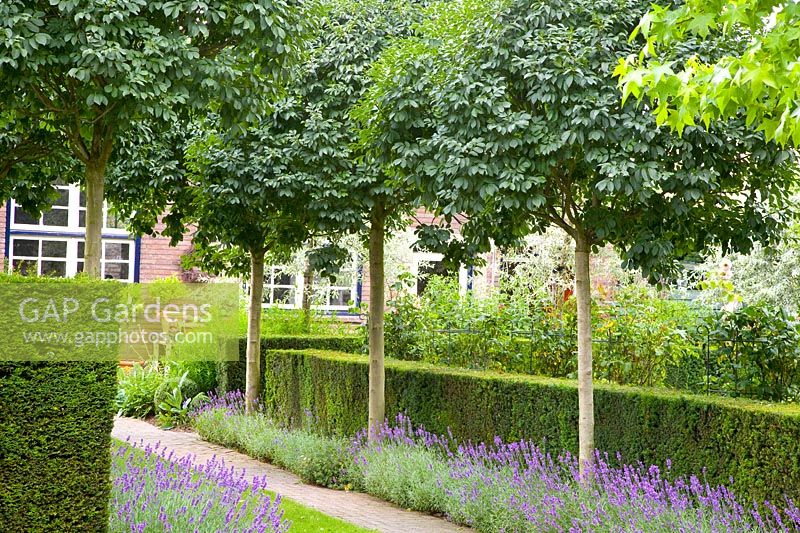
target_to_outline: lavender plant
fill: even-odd
[[[195,463],[193,456],[186,456],[179,459],[159,445],[138,447],[116,442],[112,450],[112,497],[109,530],[113,532],[175,531],[259,532],[287,532],[291,524],[283,518],[280,496],[272,498],[265,490],[266,476],[247,478],[246,471],[227,466],[224,460],[215,457],[203,465]]]
[[[498,438],[492,444],[459,442],[450,435],[435,435],[415,426],[401,414],[395,424],[382,426],[378,443],[368,442],[363,433],[354,440],[351,449],[366,491],[401,505],[442,513],[455,522],[473,527],[480,531],[675,531],[695,532],[738,531],[788,531],[800,528],[800,512],[790,499],[781,503],[781,509],[769,501],[759,505],[740,502],[725,486],[712,486],[696,476],[671,478],[668,461],[665,473],[658,466],[633,465],[611,466],[623,460],[611,461],[608,455],[597,453],[595,465],[581,477],[576,457],[566,452],[554,458],[529,441],[505,443]],[[414,502],[421,500],[436,503],[417,508]]]
[[[242,450],[254,457],[283,467],[297,474],[303,481],[326,487],[346,489],[352,488],[355,482],[352,478],[352,458],[348,451],[348,442],[346,438],[326,437],[316,434],[313,430],[313,417],[307,412],[304,429],[290,429],[279,426],[259,408],[252,415],[245,415],[243,393],[237,391],[221,396],[215,396],[191,414],[193,425],[202,437],[220,444]]]
[[[316,436],[310,428],[299,430],[279,428],[264,414],[244,416],[242,395],[235,393],[212,402],[194,414],[195,426],[204,439],[239,448],[252,455],[274,461],[296,472],[303,464],[286,459],[296,455],[323,455],[315,460],[325,464],[335,482],[328,486],[340,486],[343,479],[350,486],[407,508],[446,515],[451,521],[488,532],[534,531],[674,531],[695,532],[740,531],[791,531],[800,529],[800,511],[792,501],[752,503],[741,500],[725,487],[706,484],[702,476],[678,477],[671,475],[669,460],[664,469],[643,464],[625,465],[622,457],[597,453],[595,465],[582,476],[578,472],[577,458],[568,453],[552,456],[530,441],[481,443],[461,442],[451,435],[437,435],[415,426],[402,414],[391,424],[383,424],[377,441],[368,441],[364,431],[346,444],[341,439]]]

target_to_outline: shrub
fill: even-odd
[[[162,383],[164,379],[163,373],[158,368],[151,364],[141,365],[137,363],[130,370],[118,369],[118,389],[116,403],[119,415],[142,418],[155,414],[154,398],[156,391]]]
[[[248,479],[243,471],[232,468],[216,457],[203,464],[194,463],[194,456],[186,456],[178,460],[166,456],[166,450],[150,447],[138,448],[116,443],[112,452],[113,506],[108,529],[113,532],[147,531],[196,531],[200,522],[204,531],[256,531],[287,532],[291,524],[283,518],[280,496],[272,498],[262,489],[268,485],[265,476]]]
[[[689,475],[704,470],[710,483],[730,483],[742,495],[779,501],[785,492],[796,500],[800,498],[800,407],[771,405],[739,399],[695,396],[662,389],[646,389],[598,383],[595,390],[596,445],[602,450],[621,453],[626,459],[651,464],[670,458],[674,475]],[[412,420],[439,434],[451,429],[457,437],[490,442],[497,436],[510,440],[528,439],[552,451],[577,450],[577,383],[568,380],[450,369],[416,362],[388,360],[386,367],[386,406],[389,417],[405,411]],[[319,432],[332,435],[353,435],[367,424],[368,360],[362,356],[314,351],[267,351],[264,355],[267,380],[264,385],[264,407],[279,423],[298,425],[308,411],[315,413]]]
[[[738,308],[734,311],[719,311],[705,320],[708,333],[710,386],[712,390],[732,395],[740,395],[775,401],[800,399],[800,333],[797,322],[790,317],[785,310],[759,303]]]
[[[262,351],[277,349],[300,350],[309,349],[326,350],[353,353],[360,353],[362,346],[362,340],[357,336],[326,336],[297,335],[293,336],[265,336],[261,338]],[[240,345],[240,355],[238,361],[224,361],[216,364],[216,377],[219,391],[223,393],[245,389],[246,365],[246,340],[241,340]],[[264,372],[264,366],[262,363],[261,367],[262,377]]]
[[[116,387],[117,362],[0,362],[0,531],[105,531],[108,524],[110,449]]]
[[[329,438],[316,434],[310,429],[289,430],[276,424],[272,419],[260,413],[249,416],[244,415],[243,396],[235,392],[221,398],[215,398],[192,414],[193,426],[204,439],[243,451],[253,457],[279,465],[297,474],[305,482],[327,487],[340,488],[350,487],[354,481],[349,476],[352,470],[350,457],[347,451],[348,440],[341,438]]]
[[[560,377],[573,377],[577,370],[576,311],[573,298],[562,303],[542,288],[533,288],[517,278],[482,296],[469,292],[462,294],[457,281],[433,276],[421,298],[403,293],[390,302],[386,320],[386,354],[392,357],[467,368],[497,370]],[[685,303],[663,300],[651,289],[638,285],[630,285],[617,291],[614,301],[597,300],[593,313],[595,337],[594,368],[595,378],[617,383],[647,386],[664,385],[669,369],[686,360],[699,358],[699,347],[692,335],[698,322],[697,311]]]
[[[194,381],[188,378],[188,372],[184,372],[181,376],[171,375],[167,375],[162,381],[156,389],[152,401],[158,413],[159,407],[176,388],[180,391],[184,399],[190,399],[202,392]]]
[[[0,361],[0,531],[104,531],[108,523],[110,457],[109,453],[116,387],[116,361],[85,360],[81,361]],[[0,275],[0,284],[28,284],[35,292],[42,288],[43,284],[62,285],[55,290],[65,294],[81,289],[83,298],[96,290],[105,295],[114,290],[111,282],[92,280],[82,276],[72,279],[12,275]],[[3,358],[21,358],[31,345],[15,347],[13,351],[7,344]],[[108,357],[105,347],[96,347],[84,353],[88,357]],[[77,321],[63,327],[82,328]],[[3,324],[7,329],[14,324]]]
[[[575,457],[566,452],[551,457],[530,441],[480,443],[462,442],[450,435],[438,435],[414,426],[401,414],[394,425],[384,424],[373,441],[366,439],[366,432],[362,430],[348,447],[341,439],[311,436],[308,429],[280,431],[281,453],[311,455],[310,462],[328,463],[331,452],[350,457],[341,467],[357,488],[406,508],[446,515],[450,520],[487,532],[520,531],[691,531],[753,531],[784,529],[800,526],[800,510],[788,499],[774,505],[767,501],[750,506],[723,486],[708,485],[696,476],[675,478],[669,466],[663,471],[656,466],[611,466],[607,456],[597,455],[595,464],[581,476]],[[196,423],[203,439],[235,445],[250,454],[268,460],[275,456],[260,454],[254,445],[275,440],[276,426],[262,415],[242,415],[242,398],[239,394],[200,411]],[[310,438],[314,438],[315,447],[302,446]],[[285,465],[297,472],[298,464]]]

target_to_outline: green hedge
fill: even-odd
[[[621,453],[625,460],[663,465],[670,458],[674,475],[701,474],[705,468],[708,482],[725,484],[741,495],[781,502],[784,493],[800,502],[800,407],[765,404],[743,400],[698,396],[658,389],[644,389],[600,384],[595,387],[596,446],[602,450]],[[575,381],[451,369],[408,361],[386,360],[387,417],[402,411],[417,423],[436,433],[451,429],[459,437],[490,442],[496,435],[508,440],[527,439],[542,443],[549,451],[577,450],[577,385]],[[300,424],[308,409],[318,418],[317,425],[324,433],[351,435],[367,425],[368,363],[366,356],[316,351],[266,351],[264,395],[266,408],[283,423]]]
[[[105,531],[108,526],[108,512],[110,493],[110,436],[113,423],[117,362],[0,362],[0,531]]]
[[[363,340],[357,336],[326,336],[298,335],[296,336],[264,336],[261,341],[262,353],[271,350],[305,350],[309,349],[333,351],[351,353],[357,353],[361,351]],[[240,350],[240,356],[238,361],[226,361],[217,364],[216,376],[218,392],[225,392],[245,389],[246,367],[246,339],[242,339],[239,344]],[[263,377],[264,371],[263,363],[261,369]]]

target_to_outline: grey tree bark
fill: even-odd
[[[246,375],[245,408],[247,413],[252,413],[257,408],[261,382],[260,364],[261,346],[261,323],[264,280],[264,258],[266,252],[262,249],[251,251],[250,297],[248,307],[248,320],[246,362]]]
[[[385,212],[382,204],[376,204],[371,213],[371,222],[369,234],[369,267],[370,283],[368,339],[369,349],[369,384],[368,429],[369,440],[375,438],[381,425],[385,419],[385,380],[384,357],[384,268]]]
[[[303,311],[303,327],[305,332],[310,334],[311,326],[312,312],[311,308],[313,296],[313,270],[309,261],[307,259],[303,275],[302,313]]]
[[[578,392],[579,426],[579,465],[581,475],[585,472],[586,467],[592,465],[594,458],[594,423],[592,361],[591,300],[590,271],[590,247],[585,236],[578,231],[575,241],[575,279],[577,308],[578,346]]]
[[[90,278],[100,278],[102,273],[101,265],[102,253],[102,230],[104,223],[103,216],[104,194],[104,178],[107,160],[90,159],[86,164],[85,177],[86,213],[85,224],[84,271]]]

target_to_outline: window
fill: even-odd
[[[314,306],[321,309],[334,310],[349,310],[351,306],[355,301],[358,271],[355,260],[351,263],[343,267],[333,281],[315,275],[314,284],[314,296],[313,300]]]
[[[358,265],[356,258],[351,263],[343,267],[333,282],[320,276],[314,276],[312,305],[314,309],[329,311],[348,311],[353,303],[357,301]],[[302,299],[304,288],[304,280],[302,275],[292,273],[290,267],[282,265],[276,265],[265,268],[265,281],[263,301],[265,306],[275,306],[289,309],[302,307]]]
[[[59,276],[64,277],[68,275],[68,241],[63,239],[43,239],[27,238],[12,238],[10,246],[11,268],[24,274]]]
[[[268,267],[268,271],[265,274],[265,281],[263,301],[267,306],[277,306],[287,308],[292,308],[296,307],[296,298],[297,292],[296,288],[297,276],[289,273],[286,266],[279,265]]]
[[[9,252],[9,268],[25,273],[51,276],[70,277],[84,270],[86,197],[78,186],[58,185],[59,196],[50,210],[36,218],[27,213],[12,200],[10,208],[11,212]],[[116,279],[124,281],[134,281],[134,241],[130,239],[124,224],[110,208],[104,206],[103,247],[101,261],[101,276],[106,279]]]
[[[457,273],[445,268],[442,255],[433,253],[413,253],[412,273],[416,278],[416,295],[422,295],[426,288],[430,277],[435,275],[442,276],[457,276],[462,292],[466,290],[469,284],[469,277],[467,269],[461,267]]]
[[[85,232],[86,222],[86,200],[85,195],[77,185],[59,185],[57,188],[59,195],[50,210],[44,213],[37,219],[23,210],[16,202],[12,200],[12,228],[22,229],[55,231]],[[104,209],[104,225],[103,232],[124,235],[128,235],[124,222],[105,204]]]

